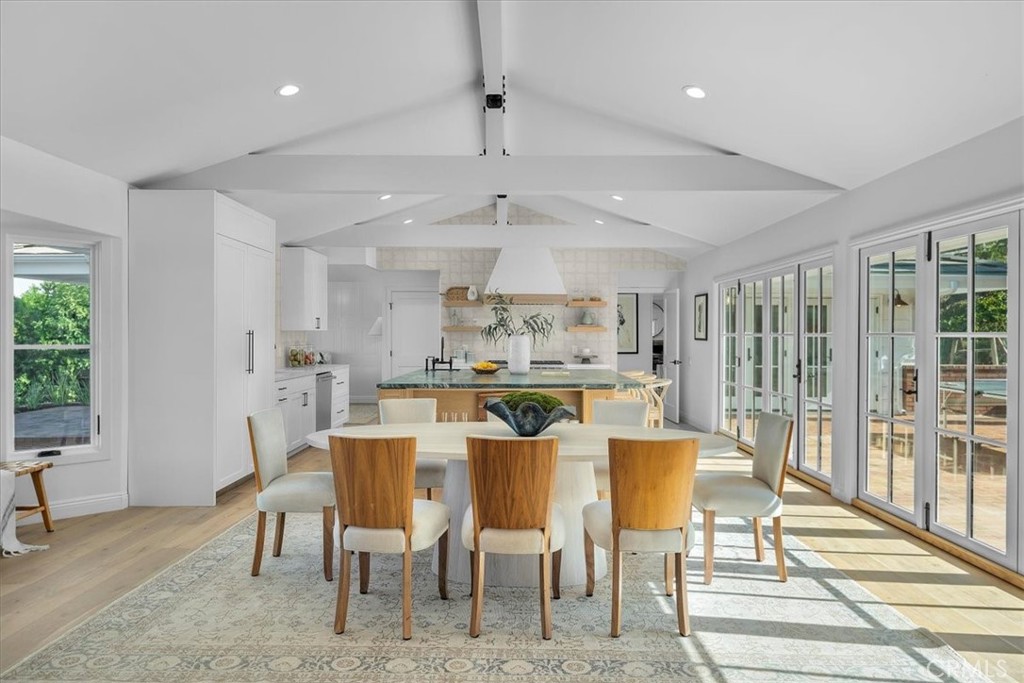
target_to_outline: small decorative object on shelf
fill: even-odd
[[[466,301],[468,298],[468,292],[471,287],[465,286],[453,286],[455,287],[450,287],[446,290],[445,297],[446,301]]]
[[[475,285],[472,285],[468,287],[466,296],[467,300],[471,301],[475,301],[479,299],[478,291]]]
[[[486,361],[482,361],[471,366],[471,369],[477,374],[494,374],[499,370],[499,366],[493,363]]]
[[[485,409],[498,417],[512,428],[517,435],[527,437],[536,436],[554,423],[576,417],[575,407],[564,405],[561,400],[551,395],[538,392],[513,392],[501,398],[488,398],[485,403]]]

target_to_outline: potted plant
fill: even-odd
[[[525,374],[529,371],[531,347],[536,345],[538,339],[549,340],[554,324],[554,315],[537,312],[519,317],[520,323],[516,323],[510,308],[513,302],[510,298],[496,292],[491,300],[494,321],[483,327],[480,336],[486,341],[495,345],[505,338],[509,339],[508,358],[509,371],[513,374]]]

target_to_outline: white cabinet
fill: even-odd
[[[349,366],[338,367],[333,371],[334,377],[332,388],[331,427],[334,428],[342,426],[349,421],[350,388],[349,377]]]
[[[276,382],[275,392],[277,405],[281,408],[284,415],[287,449],[290,453],[305,447],[305,436],[315,431],[315,379],[313,375]]]
[[[253,472],[245,417],[272,404],[274,361],[274,221],[212,191],[131,190],[129,197],[129,385],[131,400],[129,426],[129,499],[131,505],[215,505],[216,491]]]
[[[282,247],[280,251],[281,275],[281,330],[328,330],[328,268],[327,257],[310,249],[299,247]]]

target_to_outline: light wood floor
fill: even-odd
[[[18,528],[19,539],[28,543],[49,543],[50,551],[0,560],[0,672],[6,669],[253,512],[255,485],[248,481],[220,495],[216,508],[141,508],[57,521],[57,532],[47,534],[40,523]],[[859,511],[839,503],[818,490],[790,478],[785,488],[785,529],[882,600],[950,644],[995,681],[1024,681],[1024,593]],[[290,460],[294,471],[329,469],[326,452],[309,448]],[[749,458],[733,455],[701,460],[703,467],[749,469]]]

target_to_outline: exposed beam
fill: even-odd
[[[485,95],[501,94],[503,101],[505,92],[503,76],[502,5],[501,0],[477,0],[477,9],[480,33],[483,76],[483,86]],[[485,101],[484,114],[485,136],[485,146],[484,153],[491,156],[502,156],[505,150],[504,129],[504,104],[498,108],[489,108]]]
[[[148,186],[155,189],[211,189],[225,191],[255,190],[306,193],[337,193],[492,194],[545,194],[582,191],[805,191],[839,192],[837,186],[746,157],[723,155],[649,156],[550,156],[516,157],[324,155],[283,155],[269,154],[244,156]]]

